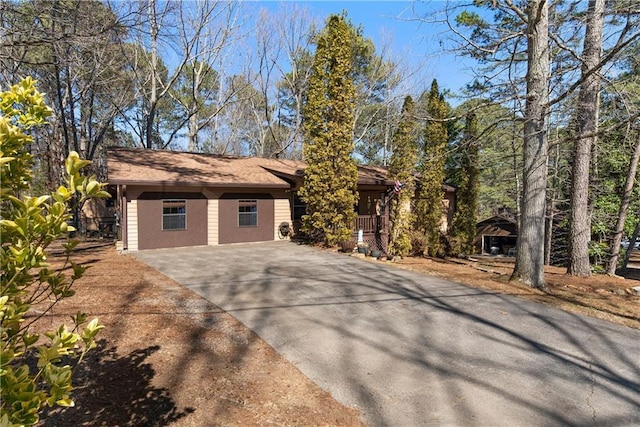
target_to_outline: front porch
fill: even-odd
[[[363,242],[368,245],[371,249],[376,249],[380,250],[384,253],[387,253],[389,232],[388,225],[389,221],[387,215],[358,215],[355,224],[351,239],[354,244],[357,244],[359,231],[362,230],[363,238]]]

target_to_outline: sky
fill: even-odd
[[[443,53],[440,41],[445,41],[447,28],[443,25],[415,21],[415,13],[411,7],[412,2],[404,1],[291,1],[256,1],[255,4],[274,11],[289,4],[297,4],[306,8],[313,14],[323,18],[333,13],[338,14],[345,10],[354,25],[361,25],[365,36],[373,40],[377,49],[384,45],[384,40],[392,39],[392,54],[415,64],[421,64],[422,71],[419,84],[424,82],[424,89],[428,89],[433,78],[437,78],[440,88],[456,92],[472,79],[469,69],[472,65],[470,60],[457,57],[452,54]],[[444,1],[432,1],[425,3],[418,3],[419,11],[423,15],[444,6]]]

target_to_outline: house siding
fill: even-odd
[[[207,205],[207,213],[208,217],[207,221],[208,227],[207,231],[208,239],[207,245],[211,246],[219,245],[219,223],[218,219],[219,215],[219,201],[216,199],[209,199]]]
[[[279,228],[280,224],[287,222],[290,226],[290,230],[293,231],[291,220],[291,210],[290,203],[288,199],[274,199],[274,229],[273,240],[279,240],[283,238],[279,234]]]
[[[138,251],[138,225],[137,200],[131,200],[126,204],[127,214],[127,229],[128,233],[127,238],[127,249],[130,251]]]

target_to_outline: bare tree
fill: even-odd
[[[261,143],[263,147],[268,147],[265,156],[302,158],[302,110],[313,60],[312,47],[317,29],[317,20],[305,9],[289,5],[281,8],[275,13],[271,14],[264,10],[260,10],[260,19],[256,26],[257,58],[253,79],[264,100],[263,109],[256,117],[265,127],[264,139]]]
[[[2,73],[5,84],[17,75],[28,74],[38,79],[41,90],[50,96],[55,113],[51,134],[46,138],[38,139],[32,148],[39,163],[49,169],[45,174],[51,185],[56,185],[62,161],[71,150],[77,151],[84,158],[98,160],[94,164],[100,173],[100,153],[106,139],[113,138],[113,123],[117,113],[132,101],[131,87],[124,71],[125,64],[118,52],[117,38],[127,33],[117,14],[107,6],[95,1],[49,2],[33,0],[19,3],[1,2],[0,9],[4,25],[3,32],[6,36],[0,45],[0,57],[7,73]]]
[[[235,3],[204,0],[193,2],[182,2],[155,0],[146,0],[145,7],[139,10],[139,20],[135,24],[136,36],[132,39],[136,45],[143,47],[142,51],[138,49],[123,50],[129,57],[138,98],[142,100],[137,117],[140,122],[137,133],[141,143],[147,148],[158,148],[163,149],[169,146],[185,125],[202,112],[200,106],[207,104],[199,98],[203,95],[202,84],[205,80],[205,74],[212,71],[210,65],[227,45],[235,24],[234,15]],[[173,115],[173,122],[164,124],[166,128],[161,136],[158,122],[158,112],[163,102],[172,103],[182,110],[182,114]],[[177,84],[183,76],[188,65],[191,74],[190,79],[192,90],[188,102],[184,97],[178,103],[175,96]],[[191,134],[197,133],[196,127],[202,128],[210,118],[210,114],[204,120],[204,125],[197,116],[192,122]],[[191,144],[195,150],[197,143],[192,140]],[[165,62],[160,55],[161,51],[164,55]],[[172,102],[167,100],[173,96]]]
[[[193,45],[192,58],[183,69],[185,89],[180,97],[175,96],[176,90],[168,92],[182,107],[183,111],[174,127],[179,130],[184,124],[184,120],[188,122],[188,151],[200,151],[199,133],[203,129],[208,127],[228,101],[228,97],[222,97],[218,92],[220,88],[220,72],[214,69],[212,65],[222,62],[222,56],[227,53],[227,48],[237,41],[236,36],[240,37],[237,12],[234,2],[220,7],[203,7],[187,20],[190,28],[202,27],[198,42]]]

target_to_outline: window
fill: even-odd
[[[239,227],[254,227],[258,225],[258,209],[257,200],[239,200],[238,217],[238,223]]]
[[[294,194],[293,192],[293,220],[301,220],[302,216],[306,214],[306,204],[298,195],[296,191]]]
[[[162,201],[163,211],[163,215],[162,230],[182,230],[186,229],[186,200],[178,200],[170,199]]]

